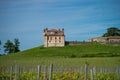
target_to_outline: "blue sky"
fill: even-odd
[[[0,50],[0,53],[4,53],[3,50],[4,50],[2,47],[3,45],[8,39],[12,41],[15,38],[19,38],[20,44],[20,48],[21,50],[25,50],[34,47],[39,46],[43,44],[43,29],[47,27],[47,28],[51,29],[54,28],[59,29],[64,28],[65,30],[66,40],[68,41],[79,40],[84,41],[82,40],[87,40],[92,37],[95,37],[100,36],[104,33],[105,33],[107,28],[110,27],[115,26],[119,28],[120,28],[120,0],[0,0],[0,39],[2,42],[2,46],[0,46],[2,50]]]

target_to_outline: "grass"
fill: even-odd
[[[30,66],[39,65],[45,65],[54,64],[56,66],[81,66],[85,64],[87,62],[90,66],[107,67],[116,67],[120,66],[120,45],[112,45],[96,44],[92,44],[88,45],[83,45],[73,46],[59,47],[55,47],[45,48],[41,46],[17,53],[8,55],[6,56],[0,56],[0,66],[4,66],[17,65],[32,65]]]
[[[56,56],[63,57],[71,57],[69,58],[74,57],[116,57],[120,56],[120,46],[109,45],[101,44],[91,44],[89,45],[80,45],[74,46],[58,47],[54,47],[46,48],[42,47],[42,46],[31,49],[21,52],[20,52],[17,54],[9,55],[12,56],[29,56],[44,57],[58,57]]]
[[[65,67],[69,66],[73,66],[75,67],[82,66],[87,62],[90,66],[105,67],[116,67],[120,66],[120,58],[118,57],[108,57],[100,58],[102,57],[96,58],[66,58],[58,57],[52,58],[54,57],[47,57],[49,58],[45,57],[44,58],[34,57],[21,57],[23,58],[19,57],[4,57],[0,58],[1,59],[3,60],[0,60],[0,65],[3,66],[18,65],[30,66],[43,65],[47,65],[54,64],[56,66],[67,66]]]

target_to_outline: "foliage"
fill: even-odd
[[[0,41],[0,46],[2,43],[0,39]],[[0,50],[1,50],[1,49],[0,48]]]
[[[0,41],[0,46],[2,43],[0,39]]]
[[[5,50],[4,51],[8,53],[13,53],[14,51],[14,44],[9,40],[8,39],[4,46]]]
[[[19,52],[20,51],[19,48],[20,45],[18,44],[20,44],[19,39],[14,39],[14,52]]]
[[[97,73],[96,76],[97,79],[100,80],[118,80],[119,75],[116,74],[118,73]]]
[[[115,27],[112,27],[108,28],[106,33],[102,35],[105,37],[110,36],[120,36],[120,29]]]
[[[52,80],[84,80],[85,76],[84,78],[84,73],[76,72],[54,72],[52,76]],[[118,76],[117,73],[109,73],[106,72],[102,73],[96,73],[95,78],[94,76],[95,80],[118,80]],[[24,72],[22,73],[21,74],[20,79],[25,80],[37,80],[37,73],[33,72]],[[10,79],[10,74],[8,73],[2,73],[1,77],[0,78],[5,77],[8,79]],[[44,73],[40,73],[40,80],[44,80]],[[91,76],[90,75],[92,74],[88,74],[88,80],[91,80]],[[18,76],[16,78],[14,77],[13,76],[13,80],[19,80]],[[46,77],[47,79],[48,80],[49,80],[48,77],[49,76],[48,73]],[[12,75],[15,76],[15,74]],[[0,80],[2,80],[1,78]]]
[[[8,40],[7,41],[4,45],[5,50],[3,50],[9,54],[12,53],[14,53],[21,51],[19,49],[19,45],[20,43],[18,39],[14,39],[14,44],[12,41]]]
[[[21,77],[22,77],[23,80],[36,80],[36,75],[38,75],[32,72],[23,72]]]

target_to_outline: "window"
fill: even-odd
[[[55,36],[55,41],[57,39]]]
[[[59,41],[61,38],[62,37],[59,37]]]
[[[59,37],[59,43],[61,43],[61,37]]]
[[[54,34],[54,32],[50,32],[50,34]]]

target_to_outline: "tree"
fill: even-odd
[[[9,40],[8,39],[4,46],[5,50],[3,50],[9,54],[12,53],[14,53],[21,51],[19,49],[19,43],[20,45],[19,39],[14,39],[14,43]]]
[[[8,53],[9,54],[14,52],[14,44],[9,40],[7,40],[7,41],[3,47],[6,49],[4,51]]]
[[[0,41],[0,46],[2,43],[0,39]],[[1,49],[0,48],[0,50],[1,50]]]
[[[14,52],[19,52],[20,51],[19,48],[20,45],[18,44],[20,44],[19,39],[15,38],[17,39],[14,39]]]
[[[2,44],[1,40],[0,42],[0,46]]]
[[[110,36],[120,36],[120,29],[115,27],[112,27],[108,28],[106,33],[102,35],[105,37]]]

